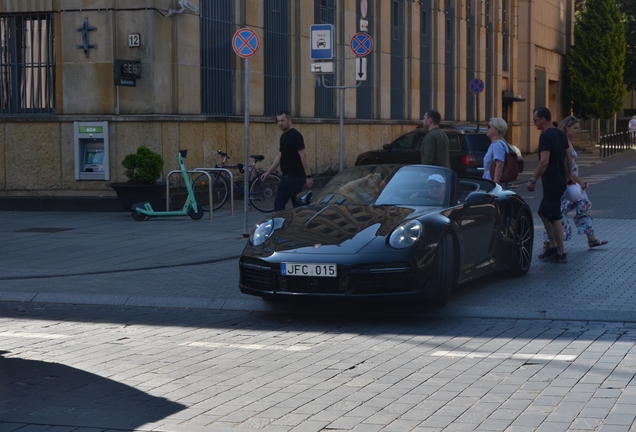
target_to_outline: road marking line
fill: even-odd
[[[0,333],[0,337],[27,338],[53,339],[59,339],[71,337],[67,335],[57,334],[31,333],[23,333],[7,332],[3,332],[5,333]]]
[[[558,355],[536,354],[524,354],[502,353],[481,353],[475,352],[453,351],[437,351],[432,354],[433,356],[440,357],[452,357],[481,358],[504,359],[533,360],[538,360],[549,361],[553,360],[564,361],[573,361],[578,357],[574,355]]]
[[[210,348],[232,348],[252,350],[262,350],[295,351],[303,351],[308,350],[314,346],[304,346],[292,345],[294,346],[282,345],[246,344],[215,343],[203,342],[188,342],[179,345],[184,346],[188,346]]]

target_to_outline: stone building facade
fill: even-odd
[[[338,171],[340,159],[340,110],[344,118],[344,166],[352,166],[358,153],[381,146],[418,124],[425,109],[438,109],[444,121],[485,122],[490,117],[504,117],[510,125],[509,140],[526,152],[536,151],[539,133],[531,126],[532,108],[547,105],[558,120],[563,116],[564,54],[572,42],[573,1],[539,0],[194,0],[184,3],[180,0],[0,0],[1,67],[0,110],[0,196],[90,196],[113,195],[106,183],[126,180],[120,161],[142,144],[160,153],[165,161],[164,175],[177,167],[177,150],[188,149],[187,167],[213,166],[216,149],[227,151],[235,162],[244,160],[245,60],[232,53],[233,33],[246,26],[256,31],[260,40],[259,51],[249,59],[249,153],[265,155],[264,168],[276,157],[280,133],[274,120],[274,108],[291,110],[295,126],[303,133],[314,173]],[[76,180],[75,122],[105,122],[109,125],[109,180]],[[312,73],[311,24],[333,24],[334,74],[319,76]],[[366,81],[356,81],[356,57],[350,46],[353,36],[366,29],[374,44],[366,58]],[[134,86],[116,84],[116,60],[126,60],[140,69]],[[486,84],[478,98],[471,92],[470,81],[477,77]],[[346,86],[340,106],[340,91],[329,86]]]

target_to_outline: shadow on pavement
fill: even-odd
[[[184,405],[159,397],[155,397],[134,388],[100,376],[58,363],[4,357],[7,351],[0,351],[0,422],[7,422],[62,426],[89,427],[132,430],[146,423],[159,421],[164,418],[185,409]]]

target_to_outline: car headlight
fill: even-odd
[[[404,223],[397,227],[391,234],[389,238],[389,244],[392,248],[399,249],[407,248],[415,243],[420,237],[423,231],[423,225],[417,220],[411,220]]]
[[[251,245],[258,246],[264,243],[272,234],[274,230],[274,221],[271,219],[263,222],[258,223],[253,230],[249,238]]]

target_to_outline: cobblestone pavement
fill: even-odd
[[[0,432],[90,432],[124,430],[153,431],[369,431],[635,431],[636,315],[634,255],[634,188],[629,187],[636,179],[636,151],[600,161],[596,154],[580,156],[581,176],[588,181],[598,238],[611,240],[607,246],[590,250],[582,235],[565,244],[570,263],[556,266],[535,260],[525,278],[490,277],[459,287],[447,308],[398,303],[282,302],[272,304],[238,293],[237,259],[243,247],[243,213],[217,212],[213,221],[178,218],[134,222],[127,213],[0,213]],[[524,192],[524,184],[534,167],[530,157],[525,158],[527,167],[516,188],[535,210],[541,195]],[[535,257],[540,251],[540,222],[535,217]],[[250,225],[263,216],[259,213],[248,213]]]
[[[273,305],[239,292],[237,261],[245,242],[242,234],[245,221],[240,204],[232,217],[227,209],[215,212],[214,220],[193,221],[186,217],[154,219],[146,222],[134,222],[128,213],[32,213],[0,212],[0,301],[46,302],[139,306],[187,307],[227,310],[286,311],[303,305]],[[566,246],[569,264],[557,266],[534,259],[528,275],[522,278],[490,277],[459,287],[448,307],[442,310],[424,307],[421,312],[429,316],[457,316],[636,321],[636,272],[633,265],[635,235],[636,193],[627,185],[636,184],[636,151],[630,151],[601,161],[597,154],[583,154],[578,159],[582,176],[590,185],[589,192],[598,238],[610,240],[608,245],[593,249],[588,248],[585,236],[577,235]],[[536,211],[542,192],[525,192],[525,183],[536,166],[536,155],[526,156],[526,170],[520,177],[516,189]],[[536,238],[533,256],[540,254],[542,225],[535,215]],[[248,227],[262,218],[263,213],[249,212]]]
[[[357,315],[357,307],[336,316],[210,310],[0,303],[0,431],[88,431],[123,430],[185,432],[214,431],[318,432],[323,431],[552,431],[631,431],[636,427],[636,387],[633,380],[636,369],[636,324],[575,321],[400,317]]]

